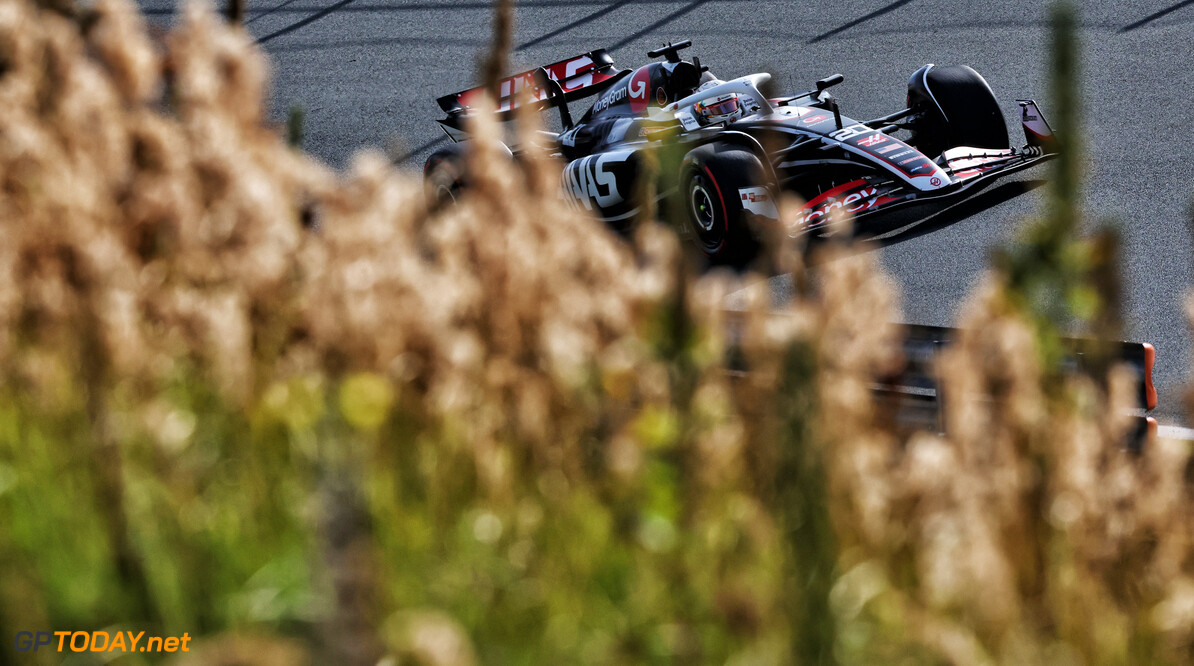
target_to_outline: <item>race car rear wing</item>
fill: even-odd
[[[499,120],[506,120],[512,117],[514,109],[524,105],[536,111],[555,106],[565,109],[568,102],[600,93],[628,70],[619,70],[603,48],[535,69],[516,74],[500,81],[497,108],[493,110]],[[449,115],[439,122],[454,141],[463,134],[463,119],[471,113],[479,111],[476,107],[484,97],[484,87],[478,87],[437,98],[438,105]]]

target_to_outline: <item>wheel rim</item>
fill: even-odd
[[[446,204],[448,203],[453,204],[458,204],[456,194],[452,188],[443,184],[437,185],[436,194],[437,200]]]
[[[714,221],[714,217],[712,197],[700,182],[699,183],[694,186],[691,197],[691,203],[694,220],[701,231],[708,232],[712,230]]]
[[[689,196],[690,214],[694,229],[701,245],[706,252],[712,254],[719,250],[723,242],[723,235],[717,224],[717,216],[715,208],[715,200],[705,179],[698,175],[693,178]]]

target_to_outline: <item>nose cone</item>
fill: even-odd
[[[932,171],[925,175],[916,175],[909,179],[909,182],[920,191],[934,191],[942,189],[952,184],[952,180],[947,173],[934,163],[929,162],[932,166]]]

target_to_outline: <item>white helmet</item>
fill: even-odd
[[[746,115],[746,107],[738,93],[726,93],[697,102],[693,108],[694,114],[701,125],[707,125],[732,122]],[[698,92],[725,83],[719,80],[712,80],[703,84],[698,88]]]

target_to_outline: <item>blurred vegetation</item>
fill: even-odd
[[[16,631],[120,629],[195,636],[192,653],[167,657],[182,664],[905,663],[1187,663],[1194,658],[1194,526],[1190,445],[1158,439],[1137,456],[1121,449],[1130,390],[1116,366],[1102,383],[1062,376],[1049,366],[1055,331],[1069,316],[1114,327],[1114,283],[1097,280],[1114,262],[1114,244],[1078,240],[1078,152],[1059,161],[1049,210],[985,280],[962,316],[969,333],[942,359],[949,435],[897,436],[878,415],[869,386],[900,359],[895,291],[870,254],[832,247],[812,280],[794,247],[772,249],[802,287],[796,299],[775,313],[765,284],[748,277],[692,276],[672,233],[645,223],[628,244],[557,200],[554,165],[538,154],[514,166],[491,142],[498,129],[479,123],[470,196],[454,210],[427,211],[421,187],[369,152],[339,176],[306,157],[263,120],[264,60],[246,35],[193,4],[164,43],[151,42],[136,9],[124,0],[99,0],[85,22],[18,0],[0,0],[0,635],[0,660],[60,663],[59,654],[14,652]],[[1058,128],[1063,137],[1078,137],[1073,19],[1063,11],[1054,21]],[[738,289],[745,309],[729,314],[725,296]],[[751,369],[745,376],[726,367],[731,352]],[[133,654],[115,662],[133,664],[168,658]]]

